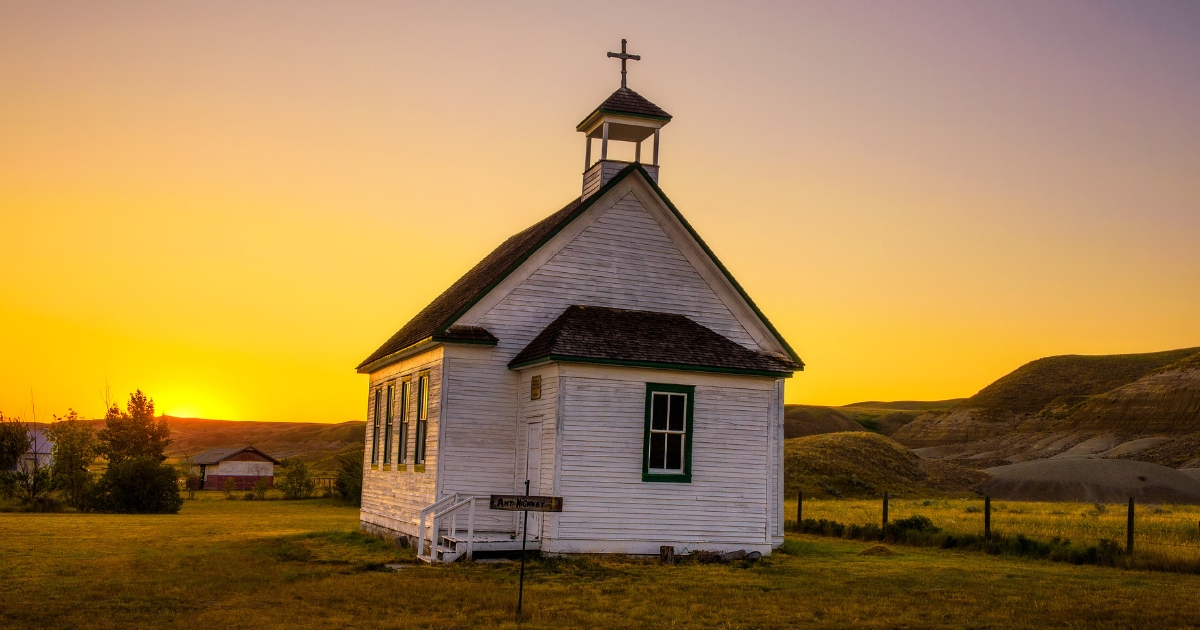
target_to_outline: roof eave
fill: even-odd
[[[582,357],[565,355],[552,354],[518,363],[510,363],[509,369],[522,369],[552,362],[576,363],[673,370],[728,374],[733,375],[770,377],[775,378],[789,378],[793,375],[793,371],[781,371],[759,370],[675,363]]]
[[[590,129],[595,119],[606,114],[613,115],[617,115],[650,120],[661,121],[664,125],[672,120],[672,116],[659,116],[648,114],[631,112],[602,108],[599,107],[585,117],[577,126],[577,131],[582,132],[586,129]]]

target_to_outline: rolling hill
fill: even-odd
[[[903,426],[929,411],[945,411],[960,403],[962,399],[940,401],[907,401],[885,402],[875,401],[855,403],[839,407],[807,405],[785,405],[785,437],[790,438],[846,431],[868,431],[890,436]]]
[[[807,496],[876,497],[887,491],[894,496],[924,497],[951,494],[962,494],[989,478],[987,474],[955,462],[924,460],[902,445],[884,436],[862,430],[854,432],[837,432],[789,439],[785,440],[785,491],[787,497],[794,497],[797,490],[803,490]]]
[[[1196,434],[1200,432],[1200,347],[1143,354],[1089,356],[1069,355],[1044,358],[1026,364],[948,410],[927,412],[896,431],[892,437],[926,457],[963,457],[994,465],[1049,458],[1094,458],[1115,457],[1156,461],[1167,459],[1178,466],[1200,465],[1200,450],[1195,449]]]
[[[167,417],[171,432],[172,443],[168,449],[168,456],[180,458],[214,447],[252,445],[276,458],[297,457],[309,464],[315,471],[331,470],[336,466],[335,459],[338,454],[362,449],[365,438],[365,421],[353,421],[331,424],[316,423],[234,421]]]

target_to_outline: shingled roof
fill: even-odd
[[[192,462],[197,465],[211,465],[216,464],[232,456],[245,451],[252,451],[265,457],[275,464],[281,463],[271,456],[252,446],[242,446],[240,447],[221,447],[211,448],[192,456]]]
[[[508,239],[461,277],[356,367],[358,371],[365,372],[379,367],[373,364],[388,356],[425,340],[489,344],[489,340],[465,339],[448,330],[456,320],[551,238],[626,177],[635,172],[642,173],[643,178],[668,207],[796,362],[801,370],[804,365],[728,271],[640,165],[633,163],[624,168],[596,193],[584,199],[576,199],[545,219]],[[462,335],[495,340],[494,336],[481,328]]]
[[[595,110],[587,117],[585,121],[597,112],[621,113],[666,120],[671,120],[672,116],[636,92],[626,87],[621,87],[613,93]]]
[[[508,364],[511,369],[547,360],[614,364],[776,376],[789,375],[799,366],[788,360],[748,349],[682,315],[666,313],[573,305],[547,327]]]
[[[457,318],[458,313],[473,302],[506,275],[538,247],[544,239],[556,232],[572,218],[575,210],[579,209],[580,200],[576,199],[545,219],[508,239],[461,277],[374,352],[356,367],[360,369],[388,355],[443,332],[445,328]]]

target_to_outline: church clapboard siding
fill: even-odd
[[[767,553],[783,541],[783,381],[804,365],[657,186],[658,130],[671,116],[623,86],[578,127],[591,138],[639,141],[653,135],[655,164],[646,166],[603,160],[585,171],[585,196],[509,240],[440,296],[358,367],[370,376],[362,517],[363,529],[440,544],[448,529],[420,531],[420,513],[456,509],[490,494],[530,493],[563,497],[563,512],[531,515],[526,533],[518,513],[475,509],[476,549],[510,549],[519,535],[527,534],[535,548],[548,553],[657,553],[659,545],[675,546],[678,551],[743,549]],[[372,464],[374,392],[423,372],[430,373],[428,457],[423,469],[396,460],[396,439],[389,443],[392,465]],[[651,467],[651,400],[692,411],[656,428],[655,444],[674,444],[674,454]],[[457,558],[458,548],[441,547],[421,559]],[[415,429],[415,390],[409,405],[409,441]],[[444,542],[458,546],[459,533]]]

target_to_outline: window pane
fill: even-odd
[[[670,395],[669,431],[684,431],[684,415],[686,403],[686,395]]]
[[[650,469],[660,469],[664,467],[665,461],[665,451],[666,435],[659,433],[651,433],[649,467]]]
[[[683,434],[670,434],[665,436],[667,440],[666,465],[663,468],[675,470],[682,470]]]
[[[667,424],[669,397],[667,394],[653,394],[652,417],[651,426],[652,430],[666,430]]]

